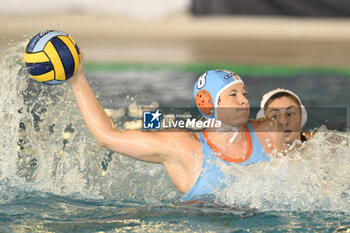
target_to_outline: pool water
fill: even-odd
[[[222,192],[216,193],[216,200],[210,203],[186,205],[181,202],[181,194],[177,192],[162,166],[133,160],[100,147],[91,135],[85,125],[68,84],[57,86],[42,85],[32,80],[23,68],[22,59],[24,43],[8,49],[1,59],[0,99],[2,104],[0,115],[1,146],[0,153],[0,232],[233,232],[237,231],[264,232],[290,231],[295,232],[347,232],[350,228],[350,139],[347,130],[336,131],[321,127],[319,134],[289,156],[254,165],[234,169],[223,166],[223,172],[237,176],[236,182],[228,185]],[[193,106],[192,89],[194,81],[202,71],[150,70],[134,70],[112,71],[86,71],[88,79],[104,107],[116,111],[113,119],[120,128],[129,128],[127,123],[136,120],[133,109],[152,102],[156,105],[182,107]],[[241,75],[245,81],[251,106],[258,106],[263,93],[277,87],[289,88],[298,93],[306,106],[348,108],[350,98],[348,92],[350,77],[327,74],[301,73],[297,76]]]

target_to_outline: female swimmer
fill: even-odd
[[[80,56],[81,63],[75,76],[68,80],[87,126],[99,144],[111,150],[138,160],[154,163],[159,163],[164,165],[172,181],[178,190],[184,194],[183,201],[198,200],[205,200],[213,195],[213,188],[224,188],[226,178],[220,169],[220,164],[225,163],[229,164],[247,165],[269,160],[268,154],[282,150],[284,139],[282,130],[277,121],[271,125],[271,120],[257,121],[248,120],[250,110],[243,81],[233,72],[221,70],[207,72],[199,78],[194,87],[194,95],[200,112],[206,117],[219,119],[225,127],[217,128],[209,128],[199,133],[195,133],[187,131],[179,131],[170,133],[166,131],[149,132],[133,130],[119,131],[100,105],[89,85],[83,72],[83,57],[82,52]],[[221,130],[225,132],[216,132]]]
[[[271,91],[265,94],[261,100],[260,109],[257,115],[257,119],[266,116],[270,118],[276,118],[280,123],[284,131],[285,137],[285,143],[291,145],[296,142],[302,142],[306,141],[311,138],[311,133],[307,132],[302,132],[302,129],[305,124],[307,120],[307,112],[300,99],[295,93],[289,90],[279,88]]]

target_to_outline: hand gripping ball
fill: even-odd
[[[54,30],[47,30],[39,33],[32,38],[25,49],[24,60],[25,64],[33,78],[39,82],[42,82],[46,84],[60,84],[72,77],[75,73],[79,65],[79,50],[75,41],[65,32]]]

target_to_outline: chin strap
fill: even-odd
[[[229,131],[234,132],[232,137],[229,139],[229,143],[233,143],[236,138],[238,134],[238,130],[237,127],[228,125],[224,125],[224,123],[221,128],[216,129],[216,132],[227,132]]]

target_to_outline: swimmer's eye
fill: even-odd
[[[243,92],[242,95],[246,96],[247,94],[247,92]],[[236,93],[232,93],[232,94],[229,95],[231,96],[236,96]]]
[[[268,117],[274,120],[279,118],[280,114],[277,113],[277,114],[268,115],[270,116]]]

